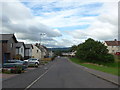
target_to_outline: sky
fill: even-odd
[[[41,44],[46,46],[47,47],[70,47],[73,45],[77,45],[85,41],[86,39],[91,38],[98,40],[102,42],[107,40],[111,40],[118,39],[118,0],[4,0],[0,2],[1,9],[0,7],[0,11],[0,21],[1,25],[0,27],[1,33],[4,33],[9,34],[14,33],[17,38],[18,41],[21,41],[27,44],[32,44],[39,43],[41,39]],[[41,33],[45,33],[44,35],[40,35]]]

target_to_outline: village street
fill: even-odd
[[[48,63],[48,64],[38,68],[16,76],[8,79],[7,80],[3,80],[3,88],[25,88],[23,89],[32,88],[117,88],[117,86],[111,83],[97,77],[81,69],[70,62],[70,61],[63,57],[59,57],[61,58],[55,58],[57,59]]]

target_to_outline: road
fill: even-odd
[[[81,69],[73,64],[68,60],[66,58],[60,57],[62,58],[57,58],[57,59],[51,62],[47,65],[46,66],[40,67],[32,71],[28,72],[22,74],[4,81],[3,82],[3,88],[117,88],[117,86],[111,83],[97,77]]]

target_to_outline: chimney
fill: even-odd
[[[117,41],[117,39],[114,39],[114,41]]]

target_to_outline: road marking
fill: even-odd
[[[23,90],[26,90],[32,86],[34,84],[40,79],[47,73],[48,73],[48,71],[52,68],[54,64],[47,70],[47,71],[40,76],[34,81]]]

